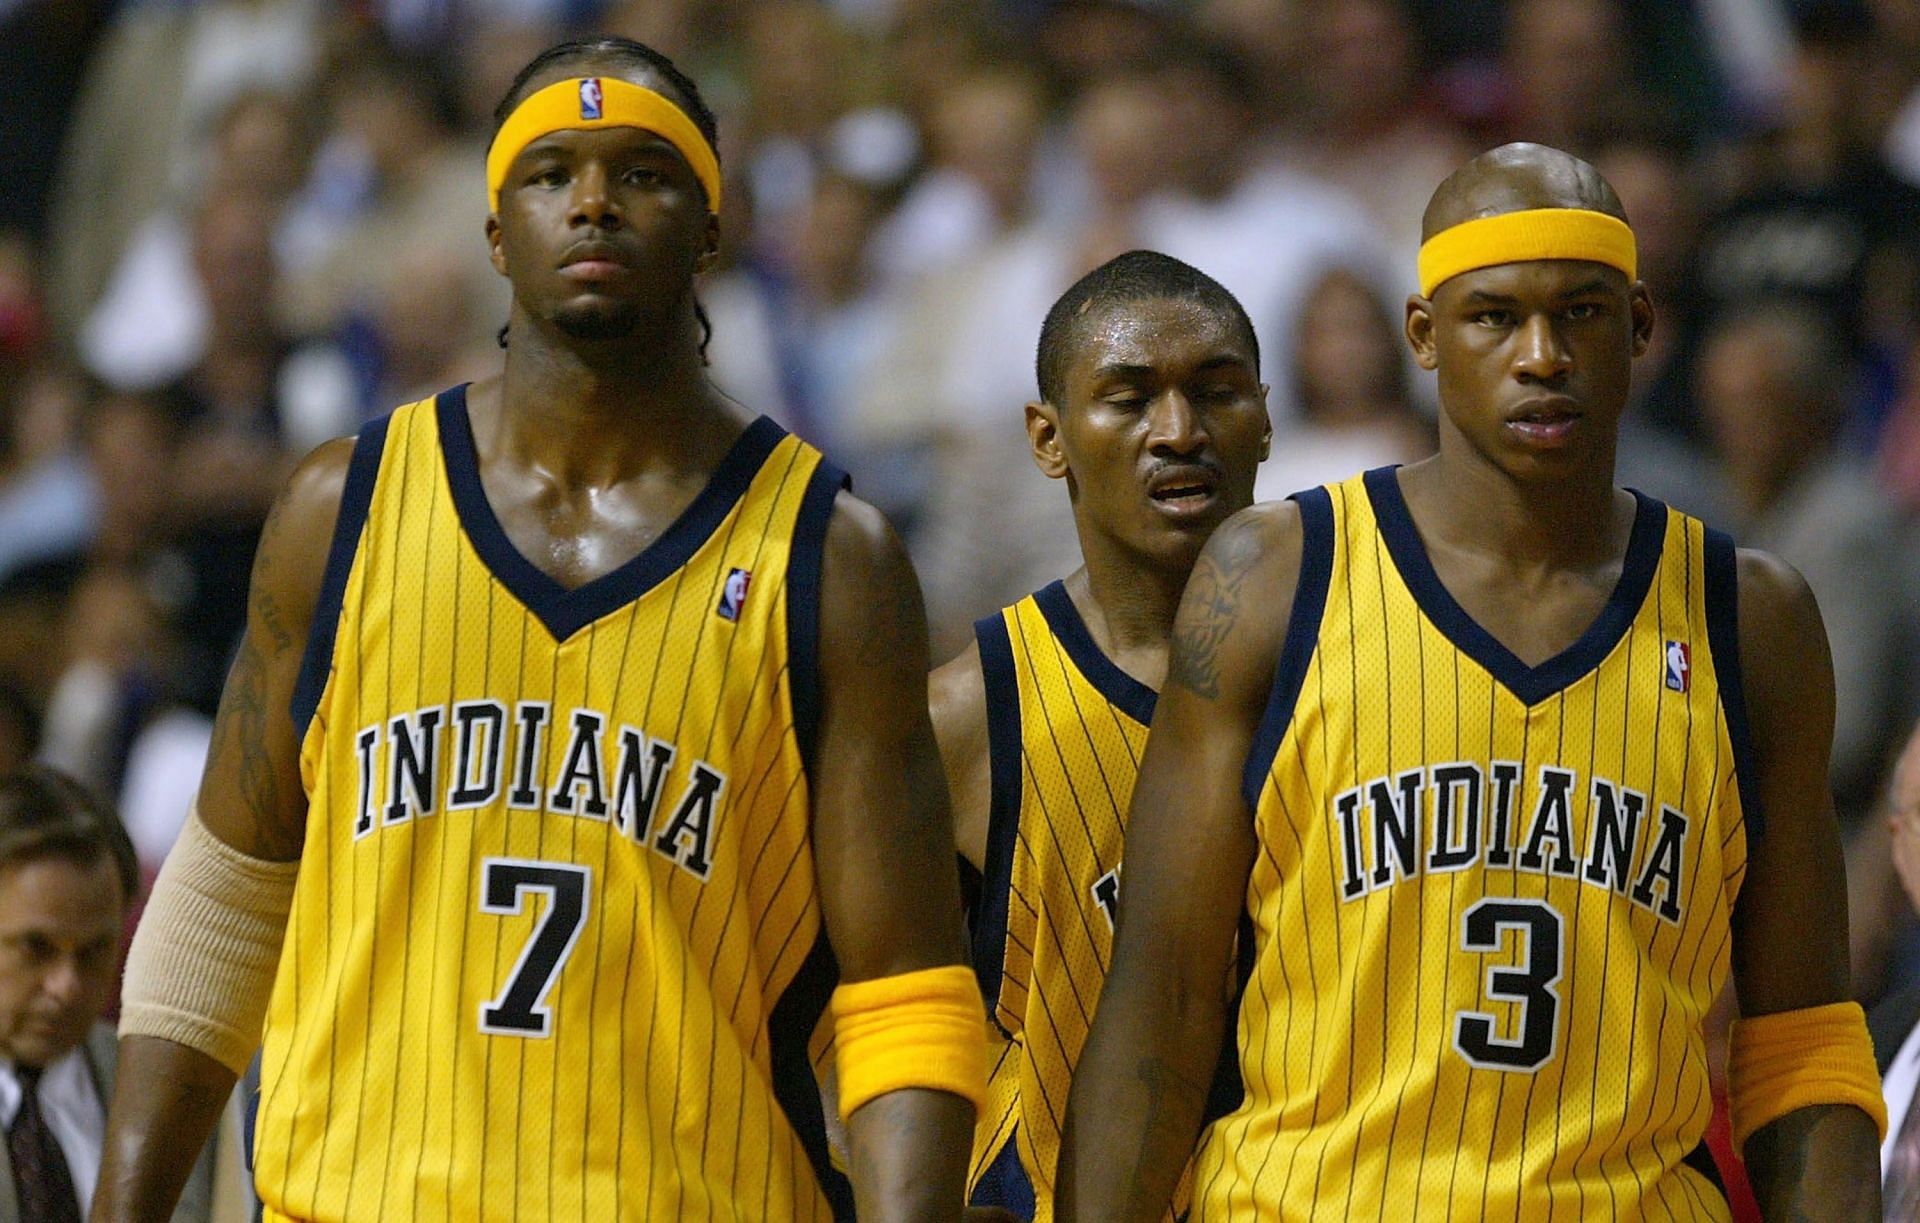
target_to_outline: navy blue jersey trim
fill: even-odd
[[[975,625],[985,690],[991,786],[987,841],[978,917],[973,933],[973,962],[989,1017],[995,1016],[1003,976],[1013,860],[1021,807],[1021,708],[1011,643],[1003,613],[980,619]]]
[[[1703,1139],[1680,1161],[1703,1177],[1718,1194],[1723,1202],[1729,1199],[1724,1180],[1716,1157],[1707,1140]]]
[[[1757,765],[1745,698],[1738,643],[1738,586],[1736,546],[1729,535],[1708,527],[1704,530],[1704,591],[1709,642],[1720,700],[1725,716],[1734,759],[1738,790],[1749,842],[1749,853],[1764,831],[1764,813],[1761,807]]]
[[[1662,552],[1667,510],[1664,504],[1633,491],[1637,508],[1620,576],[1606,604],[1584,633],[1569,647],[1536,667],[1529,667],[1464,611],[1438,578],[1402,495],[1395,467],[1368,470],[1363,479],[1383,538],[1400,576],[1427,617],[1459,649],[1475,660],[1525,705],[1536,705],[1581,678],[1604,660],[1630,628],[1652,584]]]
[[[823,1193],[828,1200],[839,1223],[850,1223],[854,1218],[854,1198],[849,1180],[832,1165],[821,1094],[809,1055],[809,1044],[839,980],[838,965],[823,927],[807,957],[769,1014],[768,1027],[773,1093],[808,1156]]]
[[[384,452],[391,413],[366,424],[358,435],[349,462],[329,551],[290,707],[296,742],[303,738],[322,697],[332,667],[336,632],[349,577],[367,516]]]
[[[810,780],[814,777],[820,706],[819,650],[822,577],[826,536],[837,494],[852,485],[844,471],[822,458],[811,475],[796,516],[787,572],[787,619],[789,686],[795,732],[804,768]]]
[[[1052,632],[1082,675],[1114,706],[1143,727],[1151,724],[1157,696],[1155,691],[1123,670],[1099,648],[1061,581],[1055,580],[1032,596]]]
[[[556,641],[563,641],[589,624],[638,599],[688,562],[742,497],[770,453],[787,434],[766,416],[756,420],[736,439],[700,493],[659,537],[623,565],[572,590],[563,586],[524,557],[507,536],[484,493],[463,385],[439,394],[436,404],[439,437],[452,496],[461,525],[487,569],[544,625]]]
[[[970,940],[979,920],[984,877],[982,871],[962,855],[956,852],[956,862],[958,870],[964,923]]]
[[[1250,810],[1258,807],[1259,797],[1292,718],[1310,662],[1318,642],[1334,560],[1334,525],[1331,495],[1322,486],[1291,495],[1300,508],[1303,533],[1301,567],[1285,637],[1270,694],[1243,771],[1242,792]]]
[[[1008,1134],[1001,1149],[981,1175],[968,1202],[971,1207],[997,1207],[1007,1210],[1020,1219],[1033,1219],[1037,1209],[1037,1196],[1027,1170],[1019,1158],[1017,1124]]]

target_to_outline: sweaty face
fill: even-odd
[[[1651,333],[1652,307],[1643,287],[1628,284],[1620,271],[1585,261],[1547,260],[1502,265],[1461,274],[1438,286],[1429,307],[1416,298],[1410,306],[1407,332],[1422,366],[1437,370],[1445,423],[1490,461],[1517,477],[1577,471],[1594,462],[1611,462],[1619,418],[1628,395],[1631,360],[1643,350]]]
[[[579,340],[617,340],[631,335],[644,323],[657,324],[682,308],[695,274],[718,235],[710,220],[704,192],[686,159],[665,138],[636,128],[612,127],[593,130],[560,130],[536,139],[517,155],[504,180],[498,212],[488,225],[495,267],[512,282],[517,307]],[[680,101],[665,82],[628,68],[574,63],[533,79],[522,93],[528,96],[554,81],[579,76],[618,76]]]
[[[1230,514],[1252,503],[1254,477],[1270,428],[1254,355],[1240,323],[1226,313],[1189,300],[1156,299],[1099,306],[1077,323],[1064,383],[1064,404],[1053,410],[1058,423],[1058,461],[1054,469],[1042,453],[1042,469],[1067,478],[1084,542],[1091,536],[1115,541],[1124,551],[1161,563],[1190,566],[1212,530]]]
[[[42,1066],[78,1045],[109,1003],[114,988],[126,898],[112,859],[104,857],[86,866],[61,858],[30,859],[0,870],[0,1053],[18,1062]]]

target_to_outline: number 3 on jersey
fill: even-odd
[[[584,923],[590,895],[591,871],[584,866],[506,858],[485,858],[481,874],[481,912],[506,915],[522,913],[530,893],[544,893],[545,906],[498,996],[480,1006],[479,1028],[488,1034],[527,1037],[548,1037],[552,1031],[552,1014],[545,1001],[574,947]]]
[[[1499,1025],[1495,1016],[1479,1011],[1459,1011],[1455,1021],[1454,1048],[1477,1068],[1507,1071],[1536,1071],[1553,1057],[1557,1042],[1559,997],[1554,988],[1562,976],[1563,919],[1555,909],[1542,901],[1486,897],[1470,907],[1462,917],[1462,949],[1472,953],[1500,952],[1505,931],[1518,931],[1523,937],[1518,964],[1486,971],[1485,994],[1492,999],[1517,1003],[1514,1024],[1519,1036],[1511,1040],[1494,1035]]]

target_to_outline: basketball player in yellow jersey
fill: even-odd
[[[247,634],[229,680],[198,809],[156,886],[128,972],[121,1067],[95,1219],[163,1216],[233,1081],[265,1031],[255,1178],[271,1219],[834,1219],[957,1219],[963,1207],[966,1140],[984,1087],[981,1000],[954,926],[949,820],[926,702],[926,636],[916,583],[899,544],[815,451],[720,396],[705,379],[692,280],[715,256],[720,187],[712,121],[693,84],[650,48],[612,38],[561,45],[535,59],[510,89],[489,159],[491,256],[514,289],[503,374],[407,407],[305,462],[274,512],[256,561]],[[808,1042],[831,1004],[852,1182],[831,1167]]]
[[[989,1054],[989,1104],[977,1127],[969,1200],[1029,1219],[1053,1218],[1053,1171],[1067,1091],[1108,964],[1127,803],[1161,681],[1179,595],[1209,533],[1230,514],[1251,504],[1254,475],[1271,435],[1252,325],[1232,294],[1202,272],[1164,254],[1134,250],[1091,271],[1055,302],[1043,326],[1036,361],[1041,399],[1026,408],[1034,459],[1047,476],[1065,480],[1085,563],[1074,573],[978,623],[975,644],[933,676],[933,720],[952,789],[959,854],[984,881],[973,924],[975,965],[997,1030]]]
[[[1193,1219],[1728,1219],[1701,1141],[1711,1112],[1701,1022],[1731,970],[1743,1010],[1729,1054],[1734,1130],[1768,1218],[1877,1219],[1876,1125],[1885,1126],[1862,1015],[1847,999],[1845,886],[1826,773],[1834,700],[1824,633],[1809,591],[1792,570],[1612,481],[1617,422],[1654,320],[1618,197],[1589,165],[1543,146],[1512,145],[1482,155],[1452,176],[1432,198],[1406,330],[1419,362],[1438,371],[1442,411],[1438,456],[1243,512],[1214,534],[1183,597],[1165,686],[1134,795],[1113,970],[1071,1094],[1060,1172],[1061,1213],[1076,1220],[1157,1219],[1193,1151]],[[1201,1133],[1202,1099],[1224,1026],[1219,986],[1243,912],[1253,925],[1253,958],[1233,1033],[1246,1097]]]

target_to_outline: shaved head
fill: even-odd
[[[1422,241],[1466,221],[1519,211],[1547,208],[1568,208],[1595,211],[1626,221],[1625,211],[1619,197],[1593,166],[1563,151],[1539,144],[1515,143],[1496,148],[1474,158],[1446,179],[1436,190],[1423,214]]]

